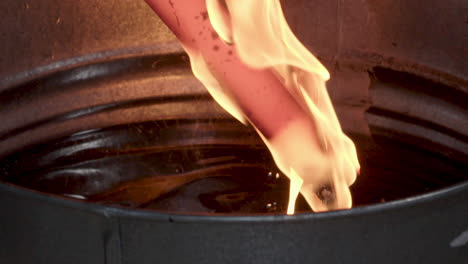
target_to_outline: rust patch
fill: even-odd
[[[203,19],[203,20],[207,20],[208,18],[208,14],[205,10],[205,12],[202,12],[201,15]]]

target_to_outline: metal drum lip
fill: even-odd
[[[343,210],[319,213],[301,213],[294,215],[223,215],[219,214],[215,215],[194,214],[174,213],[143,209],[121,208],[90,203],[83,201],[65,198],[56,195],[48,194],[7,183],[0,182],[0,192],[13,192],[26,198],[30,198],[36,201],[45,202],[51,205],[73,209],[81,210],[107,217],[132,218],[136,220],[146,220],[183,223],[229,223],[233,224],[252,223],[288,223],[310,221],[320,221],[331,220],[348,217],[355,217],[364,216],[372,214],[384,213],[430,203],[432,201],[455,195],[461,195],[468,192],[468,181],[464,181],[453,186],[444,188],[440,190],[435,191],[389,202],[374,204]]]

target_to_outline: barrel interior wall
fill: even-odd
[[[382,68],[374,68],[371,75],[372,82],[369,90],[371,103],[366,115],[370,129],[375,134],[381,132],[388,134],[403,135],[399,138],[411,144],[423,146],[433,151],[443,153],[453,159],[467,161],[468,157],[468,113],[466,106],[466,93],[456,88],[443,85],[408,73],[395,71]]]
[[[460,0],[443,1],[439,0],[430,0],[425,3],[433,8],[421,8],[419,3],[387,0],[378,2],[365,0],[355,1],[334,0],[330,1],[307,0],[282,1],[287,18],[297,36],[310,49],[331,69],[337,62],[354,64],[358,60],[367,65],[367,70],[378,65],[421,75],[466,90],[467,71],[465,47],[468,45],[460,33],[465,31],[464,1]],[[0,9],[4,11],[0,21],[0,55],[0,91],[28,80],[36,79],[54,72],[92,62],[122,57],[137,56],[166,52],[182,52],[181,47],[163,23],[150,10],[143,1],[106,1],[90,0],[85,3],[50,0],[5,0],[0,3]]]
[[[354,65],[358,60],[370,69],[379,66],[412,73],[466,91],[467,87],[468,72],[466,52],[467,40],[461,36],[466,30],[466,20],[463,14],[464,4],[462,0],[443,1],[439,0],[431,0],[424,2],[429,8],[421,8],[420,3],[416,1],[394,1],[390,0],[378,1],[361,0],[357,1],[349,1],[335,0],[331,1],[307,0],[296,0],[292,1],[284,1],[285,12],[293,30],[304,43],[324,61],[333,64],[337,62]]]

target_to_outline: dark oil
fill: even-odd
[[[0,179],[15,184],[43,192],[50,193],[107,205],[151,209],[174,212],[217,213],[286,213],[289,188],[289,181],[276,167],[268,151],[254,131],[232,120],[167,120],[117,126],[109,128],[82,132],[44,144],[33,146],[0,161]],[[354,136],[362,168],[357,180],[351,188],[354,206],[365,205],[395,200],[443,188],[467,180],[465,163],[410,145],[404,144],[387,136],[373,135],[373,138]],[[300,212],[311,210],[301,196],[295,209]]]

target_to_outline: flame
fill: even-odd
[[[301,43],[291,31],[284,16],[279,0],[206,0],[208,16],[213,27],[226,44],[232,45],[243,63],[255,69],[268,69],[274,72],[283,85],[302,108],[311,114],[306,118],[292,120],[286,127],[272,137],[267,138],[257,129],[262,138],[270,150],[277,165],[291,180],[288,208],[288,214],[293,214],[295,202],[300,191],[314,211],[323,211],[333,209],[351,208],[352,203],[349,187],[355,180],[359,167],[355,146],[351,140],[343,133],[326,89],[325,83],[330,76],[326,68]],[[203,55],[195,49],[184,45],[191,59],[193,72],[210,92],[216,101],[241,122],[247,124],[248,120],[227,88],[222,87],[211,71]]]

